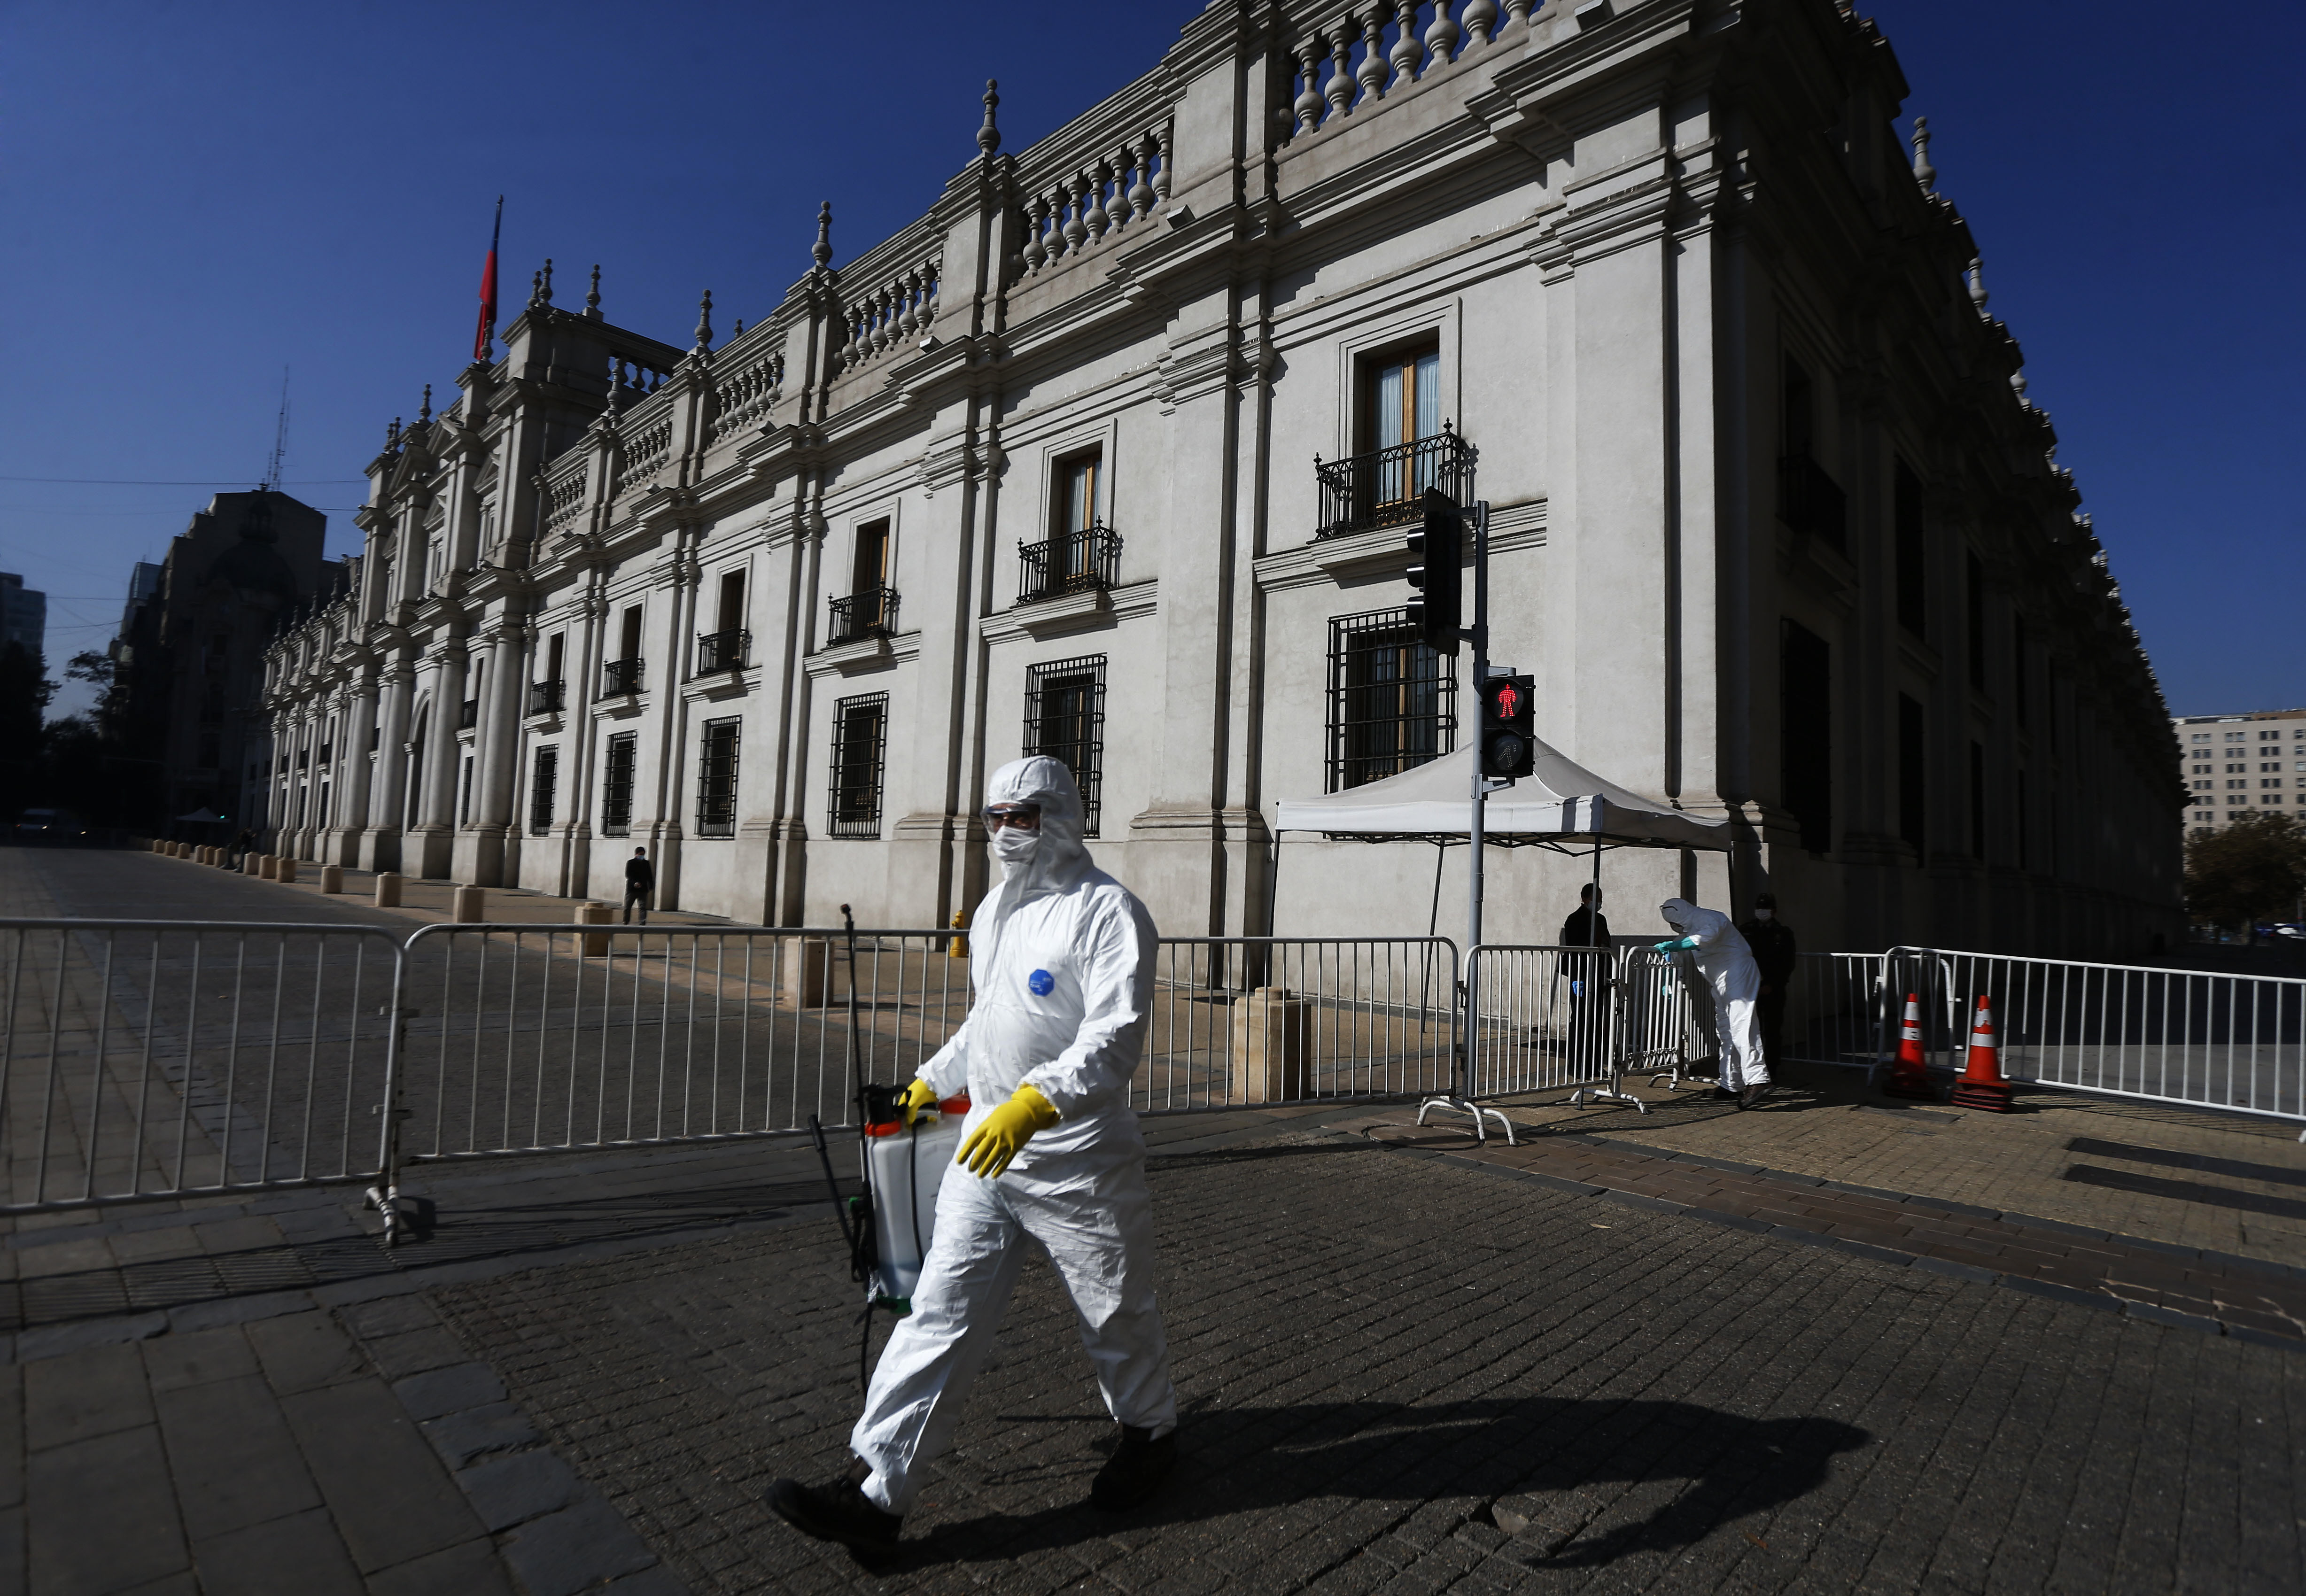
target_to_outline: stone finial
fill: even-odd
[[[1981,317],[1986,314],[1989,294],[1983,283],[1981,258],[1974,256],[1969,264],[1967,270],[1969,298]]]
[[[1915,153],[1912,173],[1924,192],[1933,192],[1936,171],[1928,159],[1929,133],[1926,116],[1916,116],[1911,141]]]
[[[710,350],[713,334],[710,320],[712,300],[711,292],[707,288],[701,296],[699,320],[695,329],[696,347],[699,350]]]
[[[551,258],[546,258],[541,274],[540,298],[542,304],[550,307],[553,297],[552,286],[553,262]]]
[[[2021,370],[2011,373],[2009,380],[2011,389],[2022,405],[2027,404],[2026,397],[2028,386],[2028,381]]]
[[[428,383],[423,387],[420,414],[420,424],[430,422],[431,414],[431,386]]]
[[[389,453],[396,445],[399,428],[399,421],[397,417],[388,423],[384,448]]]
[[[995,122],[995,109],[999,102],[996,80],[988,79],[982,99],[985,108],[985,120],[977,135],[977,141],[985,157],[989,158],[999,149],[1001,136]]]
[[[542,274],[541,270],[532,274],[532,293],[527,308],[532,311],[538,309],[543,303],[542,292]]]
[[[812,254],[817,268],[827,268],[833,257],[833,248],[830,242],[830,230],[832,223],[832,212],[829,201],[821,203],[817,236],[812,249]]]
[[[745,329],[745,325],[741,318],[738,318],[735,321],[731,336],[733,339],[741,337]]]
[[[597,262],[591,267],[590,285],[585,299],[585,314],[589,319],[602,320],[600,309],[601,298],[599,290],[601,268]]]

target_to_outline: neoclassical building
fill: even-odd
[[[839,265],[828,207],[806,269],[770,316],[720,342],[707,297],[693,335],[666,343],[558,302],[548,271],[503,341],[372,461],[358,578],[348,596],[282,632],[269,656],[284,849],[457,881],[612,897],[636,846],[656,858],[662,900],[750,923],[942,925],[986,883],[978,803],[988,772],[1023,751],[1055,752],[1081,776],[1102,861],[1144,894],[1166,932],[1417,933],[1461,891],[1465,851],[1273,834],[1275,802],[1387,776],[1455,745],[1470,657],[1435,656],[1403,624],[1412,501],[1435,482],[1491,505],[1493,658],[1535,677],[1541,734],[1585,766],[1735,830],[1730,855],[1622,854],[1605,866],[1620,931],[1647,931],[1658,898],[1774,890],[1808,946],[1940,945],[2128,954],[2179,926],[2171,722],[2009,330],[1990,314],[1969,227],[1892,123],[1909,90],[1887,41],[1831,0],[1476,0],[1452,5],[1213,0],[1151,71],[1033,146],[1004,151],[989,90],[975,149],[926,216]],[[1492,937],[1550,940],[1587,866],[1528,849],[1492,858]],[[297,808],[285,785],[326,750],[331,798]]]

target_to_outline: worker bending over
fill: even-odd
[[[766,1495],[771,1509],[805,1532],[871,1554],[893,1549],[928,1464],[947,1448],[965,1396],[992,1349],[1030,1238],[1041,1242],[1070,1295],[1106,1406],[1120,1427],[1117,1446],[1092,1484],[1090,1505],[1113,1511],[1131,1506],[1157,1489],[1174,1460],[1176,1404],[1154,1283],[1154,1246],[1143,1139],[1127,1094],[1147,1030],[1157,934],[1140,901],[1092,863],[1081,841],[1082,807],[1072,776],[1057,760],[1039,755],[1005,764],[992,777],[985,818],[1004,877],[974,916],[970,962],[976,1004],[962,1026],[918,1074],[902,1100],[909,1114],[965,1090],[972,1102],[958,1160],[975,1179],[956,1171],[942,1182],[923,1276],[877,1364],[850,1445],[857,1460],[845,1477],[816,1488],[779,1479]]]
[[[1760,1040],[1755,1007],[1760,986],[1759,970],[1746,941],[1727,916],[1674,897],[1660,906],[1662,917],[1679,936],[1653,944],[1656,952],[1692,950],[1697,969],[1712,992],[1719,1068],[1718,1095],[1735,1097],[1741,1108],[1753,1106],[1765,1094],[1770,1079]]]

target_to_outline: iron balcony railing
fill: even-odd
[[[529,694],[529,714],[534,715],[559,713],[564,705],[564,681],[559,679],[532,682]]]
[[[698,652],[697,672],[701,675],[742,669],[747,664],[750,641],[749,630],[728,629],[713,633],[699,634],[697,640]]]
[[[638,657],[603,662],[601,696],[604,698],[630,695],[639,691],[642,683],[644,661]]]
[[[1326,538],[1413,524],[1422,520],[1422,496],[1427,488],[1435,487],[1462,505],[1473,502],[1476,451],[1446,422],[1440,434],[1325,464],[1316,456],[1315,465],[1320,490],[1321,519],[1315,536]]]
[[[480,700],[476,697],[461,701],[457,723],[459,730],[471,730],[476,728]]]
[[[1116,584],[1121,539],[1099,522],[1078,531],[1058,534],[1042,542],[1019,545],[1021,561],[1020,603],[1029,603],[1080,591],[1111,588]]]
[[[1795,532],[1815,537],[1839,550],[1845,548],[1847,508],[1845,491],[1806,454],[1781,457],[1778,471],[1779,516]]]
[[[831,600],[831,642],[837,644],[875,636],[886,636],[894,633],[900,596],[893,587],[877,586]]]

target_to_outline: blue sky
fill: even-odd
[[[283,366],[291,369],[290,491],[331,511],[331,551],[353,549],[360,472],[394,415],[413,416],[425,382],[447,391],[468,349],[491,205],[508,194],[502,264],[508,320],[542,257],[555,258],[559,303],[577,303],[595,260],[611,320],[683,342],[701,288],[714,291],[716,328],[765,314],[807,264],[818,201],[834,202],[836,264],[911,219],[973,153],[984,78],[999,77],[1007,149],[1017,149],[1150,66],[1197,5],[1157,0],[1052,11],[1015,2],[844,10],[766,4],[38,4],[15,0],[0,16],[0,197],[13,223],[0,237],[10,374],[0,400],[0,565],[49,593],[51,666],[110,636],[132,561],[157,558],[209,491],[252,484],[269,451]],[[2027,349],[2030,398],[2048,408],[2177,713],[2306,704],[2292,613],[2306,568],[2299,491],[2302,221],[2287,171],[2289,77],[2306,53],[2306,8],[2268,1],[2180,13],[2161,4],[1875,4],[1934,134],[1933,162],[1980,239],[1993,304]],[[27,482],[21,477],[142,479],[167,485]]]

